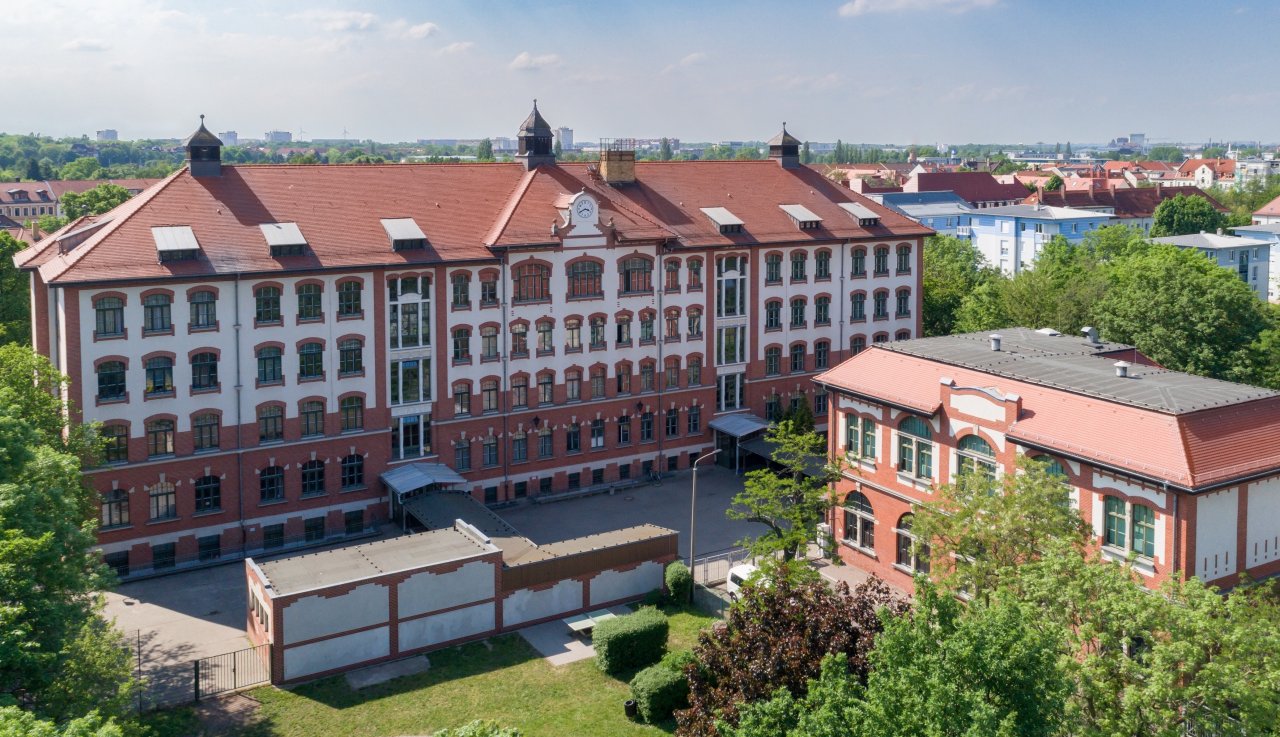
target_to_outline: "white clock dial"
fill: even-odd
[[[594,203],[589,199],[582,199],[575,205],[575,212],[578,217],[583,220],[587,220],[591,218],[595,209]]]

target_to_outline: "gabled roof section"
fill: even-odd
[[[1253,214],[1255,215],[1269,217],[1280,217],[1280,197],[1277,198],[1268,203]]]

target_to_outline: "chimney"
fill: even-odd
[[[1085,339],[1091,344],[1098,345],[1100,342],[1097,329],[1091,326],[1087,326],[1080,329]]]
[[[1002,351],[1002,340],[1003,336],[999,334],[991,334],[989,337],[991,350],[997,352]]]
[[[1217,235],[1221,236],[1225,233],[1224,232],[1223,228],[1219,227],[1218,229],[1217,227],[1216,233]]]
[[[1128,378],[1128,372],[1131,365],[1128,361],[1118,361],[1113,364],[1115,368],[1116,376],[1120,378]]]
[[[604,182],[611,186],[634,183],[636,179],[635,174],[635,139],[602,139],[600,147],[601,155],[599,169]]]

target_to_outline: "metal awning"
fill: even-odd
[[[409,240],[425,240],[426,236],[413,218],[389,218],[380,220],[387,234],[392,241]]]
[[[198,250],[199,246],[191,226],[160,226],[151,228],[157,251],[162,253],[166,252]]]
[[[288,222],[284,223],[264,223],[259,226],[268,245],[272,247],[283,246],[304,246],[308,244],[296,223]]]
[[[711,429],[727,434],[739,439],[748,435],[768,429],[770,423],[759,417],[749,413],[738,413],[715,418],[708,424]]]
[[[815,223],[823,221],[821,217],[804,206],[799,204],[784,204],[778,206],[794,220],[801,223]]]
[[[435,485],[452,485],[465,483],[465,479],[447,465],[436,463],[414,463],[398,467],[381,474],[381,479],[392,491],[402,498],[407,494]]]
[[[709,217],[719,227],[738,225],[739,227],[745,223],[730,211],[723,207],[710,207],[708,208],[700,208],[701,212]]]

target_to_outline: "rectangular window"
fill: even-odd
[[[312,517],[304,520],[304,540],[308,542],[316,542],[324,539],[325,535],[325,517]]]
[[[539,458],[551,458],[554,454],[554,445],[552,432],[548,429],[539,430]]]
[[[283,547],[285,542],[284,528],[284,524],[263,525],[263,547],[266,549],[275,549]]]
[[[701,407],[697,405],[692,405],[688,411],[687,416],[687,433],[693,435],[701,432],[700,415],[701,411]]]
[[[701,378],[702,362],[700,358],[695,357],[688,359],[687,371],[688,373],[688,386],[697,386],[701,385]]]
[[[482,462],[485,467],[490,467],[498,465],[498,445],[496,437],[490,436],[485,438],[482,444]]]
[[[198,538],[198,557],[201,562],[216,560],[221,557],[221,535],[207,535]]]
[[[1124,501],[1116,497],[1107,496],[1104,501],[1105,513],[1105,545],[1121,549],[1127,549],[1127,524],[1126,505]]]
[[[512,442],[512,463],[524,462],[528,460],[528,444],[527,435],[520,434],[513,437]]]
[[[347,535],[359,534],[364,530],[364,510],[349,511],[344,513],[344,530]]]
[[[580,427],[575,424],[571,424],[566,429],[566,450],[571,453],[580,452]]]
[[[149,489],[150,513],[150,520],[157,520],[173,519],[177,517],[176,494],[175,486],[168,482],[160,482]]]
[[[1155,554],[1155,513],[1152,508],[1140,505],[1131,505],[1132,514],[1133,550],[1139,555],[1149,558],[1153,558]]]
[[[320,285],[314,284],[305,284],[297,286],[298,318],[303,321],[318,320],[323,317],[322,308],[322,289]]]
[[[601,449],[605,447],[604,438],[604,424],[602,419],[597,418],[591,421],[590,430],[590,447],[593,449]]]
[[[270,502],[284,499],[284,488],[283,469],[277,465],[262,470],[259,475],[260,497],[260,502]]]
[[[641,442],[650,442],[654,440],[654,417],[652,412],[645,412],[641,414],[640,425],[640,438]]]
[[[455,460],[455,466],[458,471],[467,471],[471,470],[471,455],[470,446],[468,441],[460,441],[454,446]]]
[[[679,410],[676,408],[671,408],[666,411],[665,422],[666,438],[673,438],[679,436]]]
[[[176,543],[165,543],[151,545],[152,557],[152,566],[154,570],[161,570],[174,568],[176,564]]]

